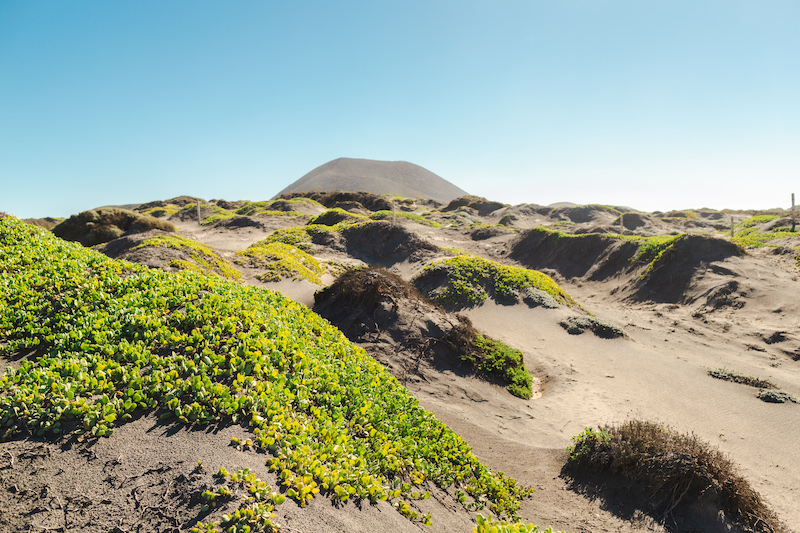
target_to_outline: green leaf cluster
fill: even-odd
[[[165,420],[200,426],[241,422],[251,426],[253,447],[271,454],[267,463],[299,505],[316,492],[335,501],[394,501],[411,493],[414,487],[428,482],[440,487],[458,486],[498,516],[516,516],[521,499],[532,493],[501,473],[490,472],[472,453],[467,443],[419,405],[417,400],[379,364],[318,315],[275,292],[190,272],[170,273],[112,259],[10,217],[0,220],[0,353],[13,356],[36,349],[38,357],[26,359],[0,376],[0,440],[28,434],[44,436],[75,432],[102,437],[134,417],[154,412]]]
[[[550,277],[538,271],[519,267],[503,265],[493,261],[470,255],[462,255],[433,262],[425,267],[417,277],[442,273],[446,276],[446,287],[441,291],[427,295],[434,301],[446,306],[456,307],[481,304],[489,294],[505,299],[517,299],[520,291],[528,287],[532,287],[548,293],[557,301],[565,305],[573,306],[577,303]]]
[[[509,383],[508,389],[511,394],[524,399],[530,399],[532,395],[532,377],[524,364],[522,351],[510,347],[501,341],[496,340],[477,334],[473,342],[475,347],[482,355],[480,359],[472,362],[476,363],[479,371],[495,376]],[[471,360],[468,354],[467,358]]]
[[[322,284],[320,277],[324,271],[323,266],[313,257],[304,251],[292,245],[279,242],[265,243],[261,241],[238,253],[241,258],[237,263],[266,268],[266,272],[258,277],[264,282],[277,281],[285,278],[298,279],[304,279],[316,284]]]
[[[145,240],[133,249],[148,247],[166,247],[178,250],[188,250],[193,263],[185,260],[173,260],[170,265],[183,270],[188,270],[209,275],[215,275],[234,280],[241,279],[241,273],[237,270],[225,259],[220,256],[208,246],[195,240],[178,235],[157,235]]]
[[[519,522],[513,523],[495,520],[491,515],[485,518],[480,513],[476,517],[477,526],[473,529],[473,533],[554,533],[551,527],[544,530],[540,530],[539,526],[528,523],[528,524]]]

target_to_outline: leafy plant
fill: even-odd
[[[489,295],[508,300],[518,300],[520,291],[528,287],[539,289],[549,294],[561,304],[571,306],[578,305],[552,278],[538,271],[504,265],[472,255],[463,255],[437,261],[428,265],[411,282],[419,288],[432,279],[444,278],[444,287],[426,291],[429,298],[436,302],[449,307],[457,307],[480,304]]]
[[[497,521],[490,515],[485,518],[480,513],[476,517],[477,526],[473,529],[473,533],[554,533],[551,527],[544,530],[540,530],[539,526],[528,523],[528,524],[519,522],[515,523],[510,523],[506,521]]]
[[[304,279],[317,284],[322,284],[320,276],[325,270],[314,257],[294,246],[280,242],[266,243],[262,241],[236,253],[241,257],[236,263],[266,268],[266,272],[257,278],[264,282],[278,281],[284,278]]]
[[[408,498],[414,488],[427,482],[440,487],[461,487],[472,501],[482,501],[495,515],[515,517],[522,499],[532,493],[503,474],[490,472],[472,453],[466,442],[425,410],[411,394],[379,364],[319,316],[279,294],[219,278],[187,272],[170,273],[112,259],[7,216],[0,221],[0,354],[12,355],[38,349],[41,354],[0,375],[0,441],[22,435],[46,436],[78,432],[90,437],[106,437],[135,416],[155,412],[162,420],[202,427],[211,424],[246,423],[252,429],[252,446],[269,454],[268,465],[286,488],[286,495],[301,505],[319,494],[336,501],[376,501]]]
[[[479,370],[489,375],[495,375],[509,383],[508,389],[511,394],[524,399],[530,399],[532,395],[532,377],[524,364],[522,351],[511,348],[501,341],[496,340],[477,334],[473,342],[476,350],[482,355],[477,361],[473,359]],[[470,355],[465,356],[469,361]]]
[[[189,270],[200,273],[217,275],[226,278],[236,280],[241,279],[241,273],[237,270],[226,260],[213,251],[209,246],[194,240],[178,235],[156,235],[145,240],[133,249],[148,247],[166,247],[178,250],[187,250],[193,263],[185,260],[173,260],[170,265],[183,270]]]

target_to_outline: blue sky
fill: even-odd
[[[185,194],[209,198],[265,200],[318,165],[338,157],[411,161],[473,193],[509,203],[549,203],[564,201],[626,205],[648,211],[690,207],[737,208],[789,207],[791,191],[800,194],[800,5],[799,1],[596,1],[232,1],[38,2],[0,0],[0,210],[22,217],[65,216],[100,205],[142,202]]]

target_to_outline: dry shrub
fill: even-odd
[[[768,509],[758,494],[738,472],[734,463],[719,450],[691,435],[680,434],[665,426],[652,422],[635,420],[616,426],[608,426],[598,431],[588,429],[577,437],[565,470],[572,477],[602,473],[604,481],[610,474],[626,479],[639,489],[638,494],[650,495],[645,503],[659,514],[662,521],[674,519],[674,511],[689,509],[693,503],[701,500],[714,502],[732,522],[758,532],[773,532],[786,531],[773,512]]]

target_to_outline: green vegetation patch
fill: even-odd
[[[473,342],[474,346],[482,357],[478,358],[471,354],[464,355],[464,359],[475,364],[478,370],[491,376],[496,376],[509,383],[508,390],[511,394],[524,399],[530,399],[532,395],[532,377],[523,362],[523,355],[521,351],[510,347],[501,341],[496,340],[477,334]]]
[[[254,246],[278,242],[294,246],[305,252],[310,252],[314,238],[330,232],[344,232],[348,229],[357,226],[372,223],[372,220],[352,219],[347,219],[333,225],[329,226],[322,224],[310,224],[303,226],[276,230],[266,238],[253,245]]]
[[[266,268],[267,272],[257,278],[263,282],[279,281],[284,278],[303,279],[322,285],[320,277],[324,272],[324,268],[315,258],[295,246],[279,242],[262,244],[257,243],[244,250],[236,253],[241,257],[236,263]]]
[[[353,222],[362,221],[367,218],[363,215],[349,212],[339,207],[327,210],[319,215],[310,219],[307,224],[310,225],[316,225],[333,226],[342,222]]]
[[[741,229],[750,228],[755,226],[773,221],[779,218],[777,215],[755,215],[750,217],[735,225],[734,229]]]
[[[442,488],[454,487],[466,493],[463,504],[485,507],[497,516],[515,517],[522,499],[532,492],[501,473],[492,473],[476,459],[465,441],[419,405],[417,400],[379,364],[316,314],[277,293],[191,272],[170,273],[108,258],[7,217],[0,224],[0,353],[11,356],[37,349],[40,357],[24,359],[18,369],[8,369],[0,378],[0,441],[26,435],[48,436],[75,432],[104,438],[133,417],[156,411],[160,418],[195,426],[237,423],[248,424],[253,433],[252,447],[270,455],[266,465],[278,474],[287,495],[302,505],[317,493],[336,502],[389,500],[402,508],[403,499],[414,495],[414,488],[428,481]]]
[[[193,263],[185,260],[172,260],[171,266],[184,270],[190,270],[210,275],[215,275],[230,279],[237,280],[241,278],[241,273],[237,270],[225,259],[220,256],[208,246],[192,239],[177,235],[158,235],[147,239],[132,249],[148,247],[166,247],[178,250],[188,250]]]
[[[745,248],[756,248],[766,246],[770,246],[770,241],[783,238],[796,238],[800,236],[800,233],[790,231],[790,228],[776,228],[767,232],[761,232],[755,227],[748,227],[734,233],[733,242]]]
[[[436,228],[442,228],[441,224],[435,221],[430,220],[420,215],[412,213],[402,212],[393,212],[389,210],[381,210],[373,213],[368,217],[374,220],[383,220],[390,219],[394,216],[402,218],[416,222],[420,224]]]
[[[516,522],[517,523],[500,520],[496,520],[490,515],[485,518],[479,513],[476,517],[477,526],[473,529],[473,533],[556,533],[550,528],[542,530],[536,525],[528,523]]]
[[[431,291],[427,296],[435,302],[448,307],[474,306],[481,303],[490,295],[506,300],[518,300],[522,290],[531,287],[544,291],[560,303],[569,306],[575,306],[576,302],[550,277],[538,271],[524,268],[504,265],[471,255],[463,255],[437,261],[428,265],[415,277],[414,284],[419,287],[419,281],[425,277],[435,278],[441,276],[445,278],[444,289]]]
[[[604,481],[613,476],[628,480],[635,490],[650,497],[641,508],[651,508],[665,521],[680,504],[691,505],[705,493],[717,494],[720,506],[728,518],[739,524],[759,532],[784,531],[774,513],[768,509],[759,496],[737,471],[734,463],[721,452],[693,435],[680,434],[667,427],[651,422],[633,420],[618,426],[606,426],[598,431],[590,428],[574,438],[566,468],[575,477],[602,474]]]

